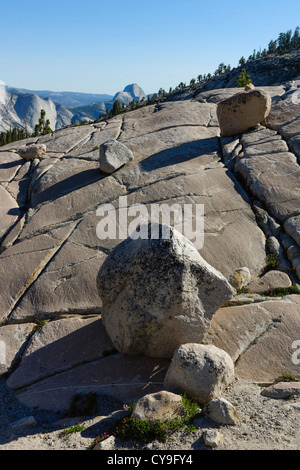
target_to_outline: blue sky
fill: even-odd
[[[0,34],[1,48],[0,79],[8,85],[36,90],[73,91],[114,94],[130,83],[136,83],[142,87],[146,94],[156,92],[160,87],[168,89],[205,73],[213,73],[220,62],[236,66],[241,56],[247,57],[256,49],[267,47],[270,39],[277,39],[279,33],[300,26],[300,1],[291,0],[283,4],[282,0],[252,1],[218,0],[213,1],[127,0],[53,0],[49,2],[17,0],[7,2],[2,0],[0,10]]]

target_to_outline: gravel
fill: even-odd
[[[198,429],[194,432],[188,432],[184,430],[173,435],[164,443],[156,441],[146,444],[123,442],[116,438],[113,450],[152,450],[158,451],[179,450],[184,451],[213,450],[209,447],[205,446],[203,436],[206,430],[218,429],[223,436],[215,450],[300,450],[300,397],[287,399],[272,399],[261,395],[261,387],[246,380],[238,379],[221,395],[228,400],[236,407],[242,418],[242,423],[238,426],[221,426],[203,415],[195,421]],[[89,450],[95,438],[105,432],[109,432],[109,428],[113,419],[122,416],[123,410],[116,411],[108,417],[100,416],[63,419],[63,415],[25,408],[17,399],[15,393],[7,387],[4,379],[0,377],[0,450]],[[83,425],[83,430],[66,435],[62,433],[64,429],[75,424]],[[36,423],[28,426],[14,425],[25,417],[33,417]]]

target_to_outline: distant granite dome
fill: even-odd
[[[123,91],[118,92],[114,97],[113,99],[114,103],[117,99],[120,103],[124,103],[127,106],[133,99],[137,102],[141,100],[142,98],[146,98],[146,96],[143,90],[136,84],[130,84],[125,87]]]
[[[59,105],[55,105],[51,98],[43,99],[36,95],[18,91],[12,92],[6,89],[5,96],[5,101],[0,102],[0,132],[7,131],[12,127],[17,127],[22,128],[26,124],[29,132],[33,132],[40,116],[41,109],[44,109],[46,113],[46,117],[50,122],[50,127],[54,130],[71,123],[71,118],[73,114],[64,107]]]
[[[127,85],[123,91],[128,93],[137,98],[142,99],[144,96],[146,99],[146,96],[143,90],[136,84],[130,84],[132,85]]]
[[[26,120],[27,129],[30,133],[34,132],[34,128],[37,123],[40,116],[41,109],[44,109],[46,113],[46,118],[50,120],[50,125],[51,129],[56,130],[69,125],[86,121],[93,121],[99,118],[99,115],[105,114],[106,109],[111,110],[113,106],[114,101],[118,100],[122,104],[126,106],[133,100],[137,102],[146,97],[144,91],[136,84],[131,84],[126,86],[123,91],[118,92],[113,98],[111,95],[94,95],[81,93],[65,92],[32,92],[26,90],[3,86],[0,84],[0,132],[5,132],[14,127],[23,128]],[[80,103],[86,103],[82,106],[69,108],[62,104],[63,102]],[[51,97],[56,99],[62,94],[61,102],[54,102]],[[104,98],[111,98],[108,100],[101,101]],[[97,97],[99,101],[93,101]]]

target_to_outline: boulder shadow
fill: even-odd
[[[3,168],[3,170],[21,166],[25,161],[22,159],[18,160],[14,160],[7,162],[4,163],[0,163],[0,172]],[[0,160],[0,162],[1,162],[1,158]],[[0,156],[1,157],[1,153]]]
[[[159,152],[150,156],[139,162],[139,165],[142,171],[146,172],[150,172],[157,169],[183,163],[189,160],[216,152],[220,152],[220,145],[217,137],[213,137],[185,143],[179,146],[173,147]]]
[[[107,176],[103,174],[97,169],[89,169],[77,173],[73,175],[50,186],[44,190],[40,192],[34,186],[31,197],[32,203],[32,207],[35,207],[40,204],[48,201],[52,201],[88,185],[96,182],[101,180]]]
[[[23,427],[14,431],[10,426],[0,434],[0,445],[25,436],[47,433],[71,426],[69,418],[77,418],[81,421],[93,421],[92,425],[82,432],[82,436],[94,438],[118,418],[124,415],[123,405],[135,400],[148,393],[152,393],[163,387],[163,380],[169,366],[170,361],[163,359],[135,356],[125,356],[117,352],[111,342],[104,328],[102,321],[98,316],[90,323],[79,328],[63,337],[44,346],[23,359],[21,363],[16,359],[15,369],[7,379],[7,386],[14,397],[14,407],[22,408],[22,416],[16,417],[15,422],[22,418],[32,416],[36,419],[37,425]],[[27,394],[27,401],[25,405],[18,401],[18,394]],[[61,396],[62,402],[59,406],[52,407]],[[38,394],[40,401],[39,406],[35,398]],[[103,416],[104,420],[97,420],[97,416]],[[43,406],[48,402],[48,410]],[[82,351],[86,352],[83,358]]]

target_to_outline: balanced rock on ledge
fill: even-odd
[[[271,108],[271,96],[266,91],[259,89],[253,89],[255,90],[238,93],[227,99],[219,102],[217,109],[217,115],[221,131],[222,137],[238,135],[263,122],[270,112]]]
[[[233,296],[234,291],[223,275],[207,263],[200,255],[192,243],[176,230],[170,227],[170,236],[165,240],[162,235],[164,226],[159,225],[159,239],[127,239],[118,245],[106,259],[99,272],[97,280],[98,291],[103,304],[101,313],[103,322],[107,332],[118,351],[130,355],[142,354],[153,357],[171,358],[175,350],[180,344],[193,342],[200,343],[209,327],[213,313]]]
[[[45,144],[33,144],[25,146],[24,146],[19,149],[18,152],[21,157],[26,160],[31,160],[43,158],[46,156],[46,151],[47,149]]]
[[[100,160],[99,158],[100,166],[100,170],[108,174],[110,174],[114,172],[120,168],[134,159],[132,151],[124,144],[116,140],[111,139],[103,143],[100,147]]]

